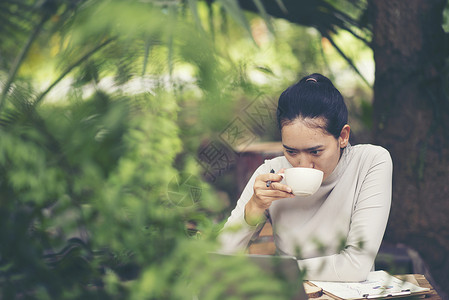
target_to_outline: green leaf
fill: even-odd
[[[229,14],[246,30],[248,34],[252,37],[252,33],[250,25],[246,17],[245,16],[243,11],[239,5],[237,0],[219,0],[218,2],[224,7],[228,14]]]
[[[188,0],[188,3],[193,16],[195,21],[195,23],[200,30],[201,32],[205,32],[202,24],[201,19],[198,12],[198,1],[196,0]]]

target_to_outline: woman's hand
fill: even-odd
[[[291,188],[279,182],[283,179],[282,175],[269,173],[267,174],[263,174],[256,177],[254,185],[254,191],[253,195],[246,205],[245,208],[245,220],[250,225],[255,225],[261,222],[264,217],[265,210],[268,209],[273,201],[281,199],[294,197]],[[283,174],[283,169],[279,172]],[[267,183],[271,180],[271,184]]]

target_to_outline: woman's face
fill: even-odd
[[[324,172],[324,180],[329,176],[337,165],[340,157],[341,149],[347,146],[349,138],[350,129],[348,125],[344,126],[338,139],[325,130],[325,122],[323,118],[319,118],[313,119],[309,118],[303,119],[299,118],[283,126],[281,131],[284,155],[293,167],[303,167],[319,169]]]

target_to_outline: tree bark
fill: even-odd
[[[449,102],[445,86],[447,82],[444,67],[447,54],[446,36],[442,28],[442,14],[447,0],[369,0],[369,10],[372,18],[373,30],[372,48],[376,65],[373,108],[374,114],[374,141],[388,149],[392,155],[394,166],[393,204],[385,239],[404,243],[417,250],[430,267],[434,279],[446,289],[449,279],[449,202]]]

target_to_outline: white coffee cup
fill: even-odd
[[[309,196],[314,194],[318,190],[321,185],[323,178],[324,173],[320,170],[311,168],[295,167],[284,170],[284,174],[279,174],[284,177],[287,185],[292,189],[292,193],[297,196]]]

